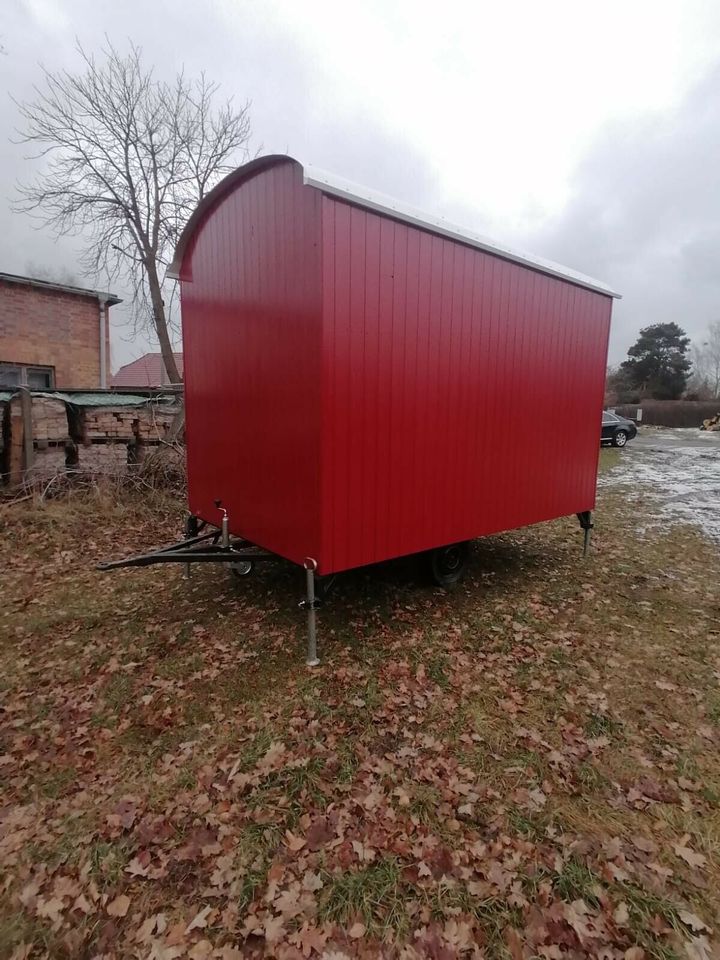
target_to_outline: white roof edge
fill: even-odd
[[[621,295],[602,282],[576,271],[540,257],[515,250],[440,218],[436,218],[394,199],[309,165],[302,165],[305,184],[355,204],[432,232],[464,243],[511,261],[527,266],[540,272],[561,278],[580,286],[616,299],[621,299]]]

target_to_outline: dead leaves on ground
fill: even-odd
[[[321,671],[310,677],[294,666],[252,702],[236,701],[222,682],[233,664],[255,662],[263,646],[262,628],[251,646],[239,647],[231,625],[218,619],[209,582],[204,621],[185,628],[182,596],[165,617],[127,619],[123,642],[112,624],[71,620],[50,632],[19,632],[3,653],[11,679],[4,695],[0,845],[6,905],[37,937],[12,943],[16,957],[72,955],[163,960],[275,956],[281,960],[386,956],[403,960],[484,957],[627,960],[712,957],[718,913],[716,853],[706,830],[718,807],[707,784],[719,741],[706,690],[672,669],[674,655],[666,655],[662,675],[633,676],[622,632],[639,628],[631,610],[605,613],[599,582],[569,584],[575,560],[557,570],[541,568],[493,594],[433,601],[401,588],[385,623],[367,602],[379,645],[367,659],[336,644]],[[630,676],[637,692],[634,700],[621,696]],[[269,622],[269,633],[282,643],[283,628]],[[20,564],[27,573],[36,561],[33,550]],[[699,723],[686,725],[682,712],[694,710]],[[539,533],[538,555],[553,551]],[[671,637],[683,636],[666,613]],[[700,600],[691,592],[696,623]]]

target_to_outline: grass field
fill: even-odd
[[[202,568],[187,582],[177,568],[98,573],[95,562],[168,540],[179,530],[182,508],[162,499],[85,494],[41,505],[26,502],[0,508],[2,564],[0,622],[0,957],[90,958],[389,957],[628,958],[711,958],[720,912],[720,554],[697,531],[677,526],[639,536],[646,505],[634,491],[602,489],[591,556],[584,562],[575,517],[475,543],[469,577],[451,594],[423,585],[409,560],[346,575],[319,616],[322,665],[305,668],[301,574],[289,567],[270,567],[237,584],[221,569]],[[606,450],[605,467],[619,455]]]

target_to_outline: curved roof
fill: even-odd
[[[185,225],[177,243],[172,261],[167,269],[166,276],[175,279],[180,279],[180,272],[185,252],[188,245],[196,230],[207,213],[217,201],[230,192],[243,181],[252,177],[261,171],[283,162],[299,163],[288,155],[271,154],[255,158],[231,172],[220,181],[203,197]]]
[[[617,299],[621,296],[603,282],[548,260],[516,250],[469,230],[432,216],[384,195],[298,161],[287,155],[272,154],[251,160],[226,176],[202,200],[190,218],[179,239],[172,262],[168,270],[168,277],[178,278],[187,245],[206,213],[219,199],[246,179],[269,167],[286,162],[298,164],[302,168],[304,184],[358,206],[410,224],[434,234],[450,238],[549,275],[558,277],[577,285]]]

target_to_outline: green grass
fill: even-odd
[[[97,840],[89,849],[87,860],[90,869],[90,873],[98,887],[102,890],[115,888],[123,878],[123,872],[131,858],[131,848],[126,840],[120,839],[116,841]]]
[[[127,673],[117,672],[112,675],[107,684],[104,691],[104,701],[113,712],[120,712],[133,701],[132,693],[133,695],[134,682],[132,676]]]
[[[523,836],[536,841],[541,839],[545,835],[546,824],[543,820],[531,817],[516,807],[510,807],[506,814],[509,827],[513,831]]]
[[[447,689],[449,685],[449,677],[450,663],[449,658],[446,653],[438,652],[428,660],[426,668],[427,674],[441,689]]]
[[[410,790],[410,803],[406,810],[421,823],[426,825],[437,824],[438,818],[438,808],[442,801],[439,791],[435,786],[424,784],[416,784]]]
[[[584,863],[574,858],[570,858],[555,876],[553,882],[554,889],[563,900],[570,902],[581,899],[591,907],[597,907],[600,902],[599,897],[602,893],[603,887],[599,877]]]
[[[622,723],[609,715],[604,713],[591,713],[585,725],[586,734],[590,737],[598,737],[602,736],[615,737],[621,734],[622,730]]]
[[[370,933],[382,938],[386,932],[391,931],[398,935],[403,933],[409,923],[405,904],[412,893],[403,882],[399,865],[394,858],[384,857],[364,868],[354,871],[350,870],[324,876],[325,886],[319,906],[319,919],[335,922],[345,929],[358,920],[363,923]]]
[[[624,883],[617,886],[617,891],[627,905],[630,923],[636,942],[646,950],[648,956],[656,960],[684,960],[684,954],[677,951],[671,946],[649,932],[654,918],[661,918],[675,933],[681,941],[690,939],[687,929],[680,919],[677,905],[667,898],[659,895],[630,883]]]

